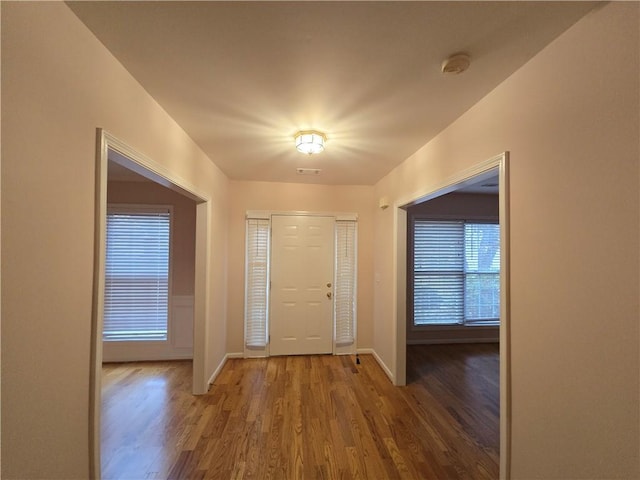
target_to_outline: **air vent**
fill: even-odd
[[[309,168],[297,168],[296,170],[298,175],[319,175],[321,171],[321,169]]]

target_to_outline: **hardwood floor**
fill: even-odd
[[[360,355],[361,365],[356,365],[355,357],[311,356],[229,360],[208,394],[197,397],[191,395],[191,362],[170,362],[105,364],[103,372],[102,449],[102,470],[104,479],[232,479],[249,478],[296,479],[300,478],[345,479],[429,478],[434,479],[497,479],[499,458],[498,345],[408,346],[408,387],[393,387],[374,359],[368,355]]]

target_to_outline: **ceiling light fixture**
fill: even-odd
[[[294,135],[296,148],[300,152],[310,155],[319,153],[324,150],[324,144],[326,141],[326,136],[324,133],[314,130],[308,130],[306,131],[299,131]]]

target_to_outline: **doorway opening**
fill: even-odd
[[[208,388],[208,378],[205,378],[205,348],[207,308],[206,293],[208,289],[208,276],[207,248],[210,233],[209,222],[210,200],[196,188],[176,176],[161,165],[146,157],[102,129],[97,129],[96,182],[93,303],[92,312],[91,374],[90,383],[90,466],[92,478],[101,478],[101,445],[102,365],[104,356],[103,343],[103,324],[105,307],[107,212],[107,200],[109,164],[121,171],[129,171],[163,187],[171,190],[195,203],[195,222],[194,271],[192,304],[188,315],[190,322],[183,320],[185,324],[190,323],[187,327],[187,335],[191,335],[192,371],[192,394],[204,394]],[[187,340],[182,338],[183,343]]]
[[[510,316],[509,269],[509,176],[508,169],[509,161],[508,151],[496,156],[442,182],[424,186],[423,190],[394,203],[394,268],[394,290],[393,294],[395,335],[394,348],[395,352],[393,369],[391,377],[395,385],[406,385],[407,323],[407,244],[408,208],[421,203],[469,186],[498,176],[500,241],[500,325],[499,332],[500,394],[500,474],[503,479],[508,474],[510,466],[510,349],[509,320]]]

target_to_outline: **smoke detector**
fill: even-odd
[[[444,61],[443,61],[441,69],[443,74],[456,75],[461,73],[465,71],[469,68],[471,59],[469,55],[464,53],[460,53],[451,56]]]

